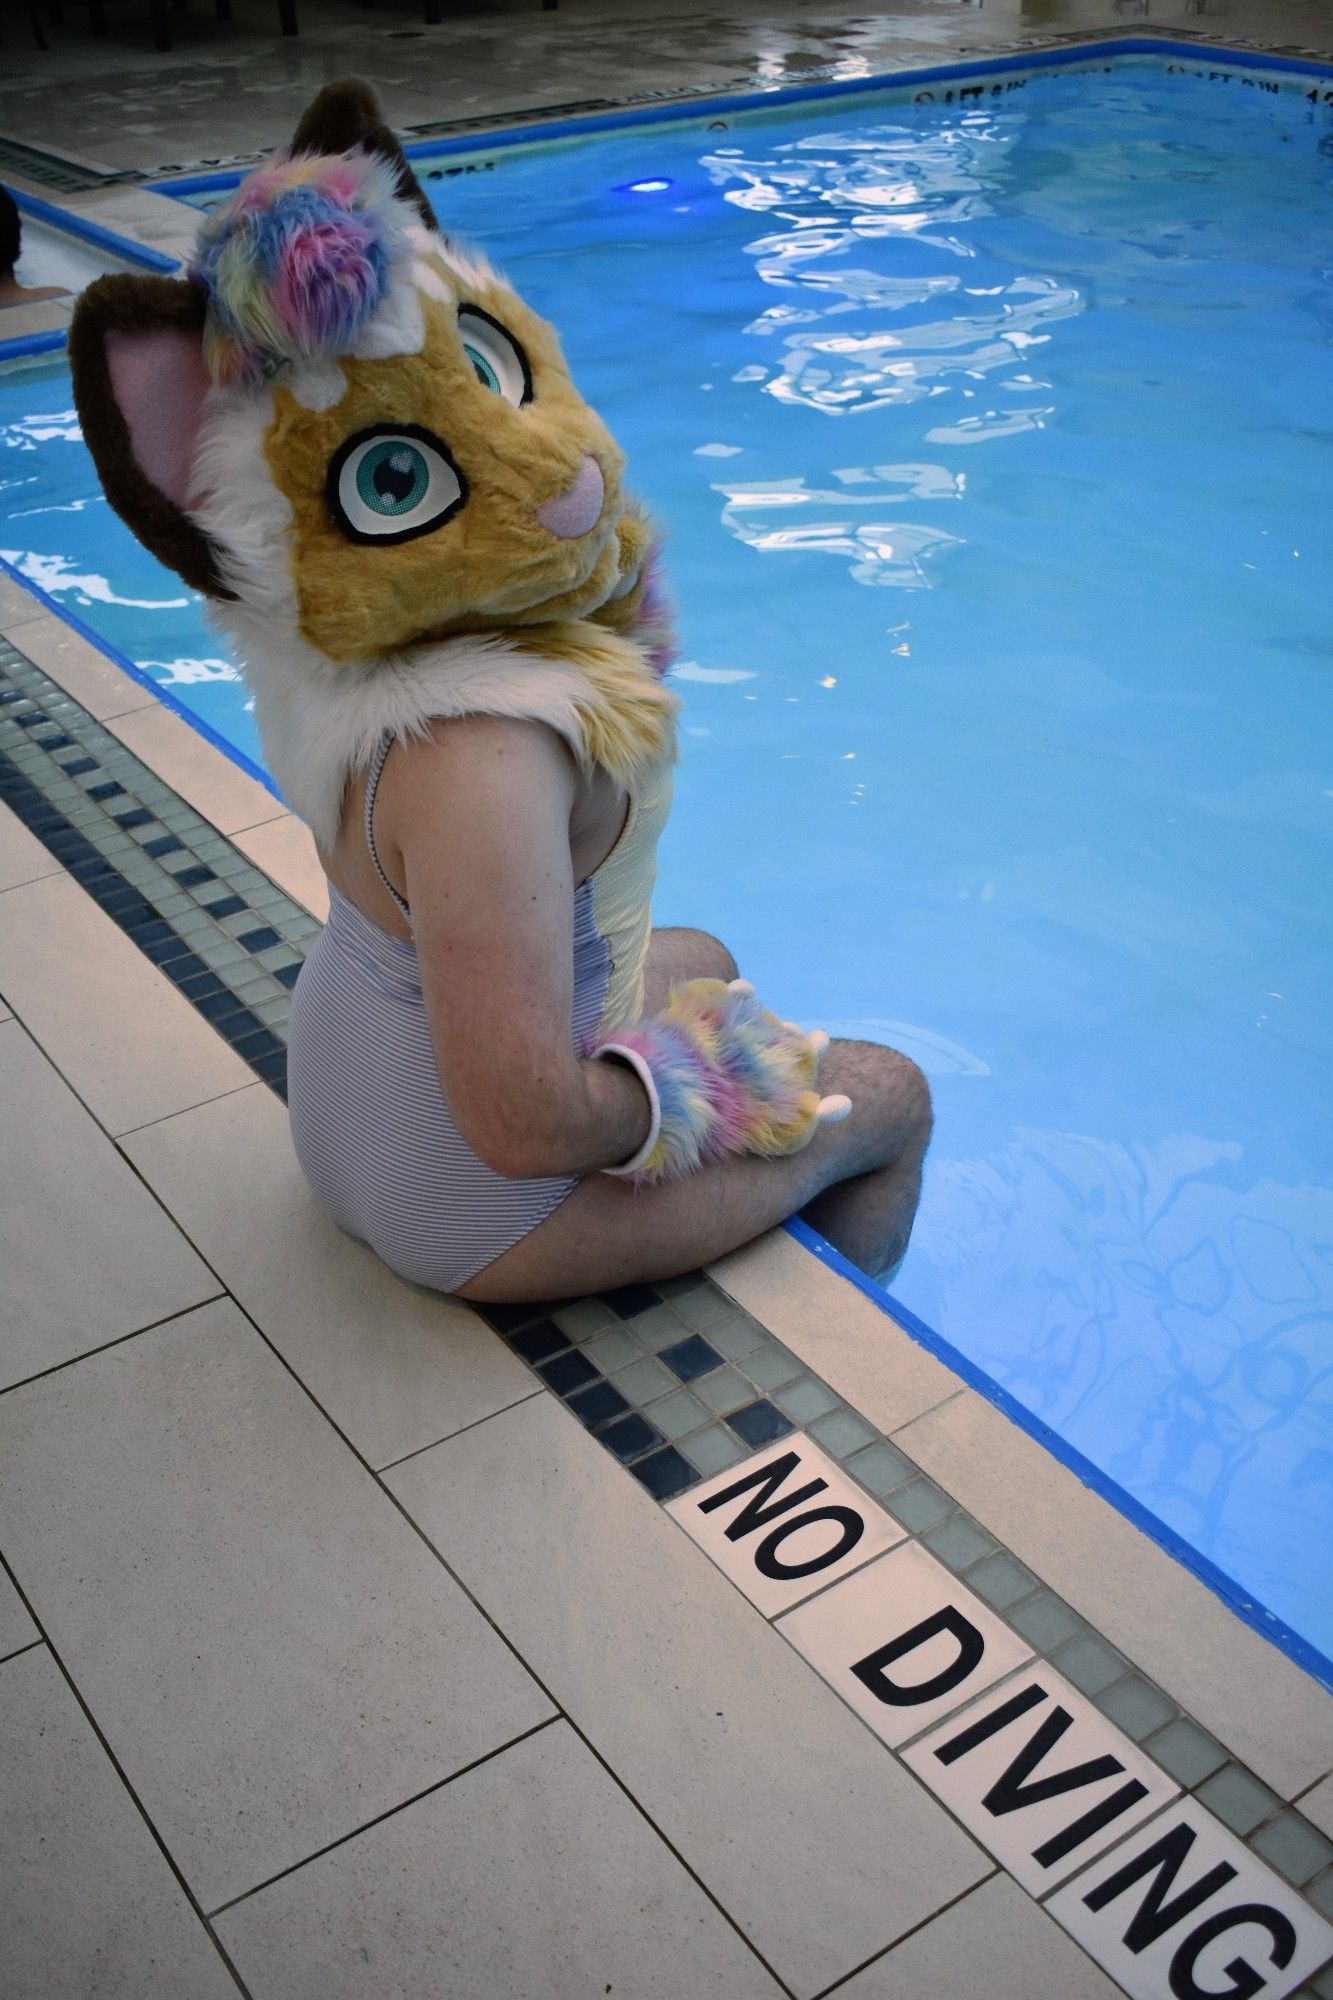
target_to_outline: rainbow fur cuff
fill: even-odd
[[[764,1009],[747,983],[700,978],[675,987],[663,1012],[609,1038],[593,1053],[625,1059],[645,1083],[654,1113],[648,1139],[633,1159],[610,1171],[644,1185],[679,1178],[714,1160],[741,1153],[776,1156],[794,1153],[811,1138],[821,1115],[816,1073],[822,1044]]]

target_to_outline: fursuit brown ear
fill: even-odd
[[[398,194],[413,205],[427,228],[438,234],[438,221],[397,140],[384,121],[381,106],[372,88],[358,78],[348,78],[326,85],[307,108],[296,129],[290,149],[293,154],[337,155],[354,149],[378,155],[395,167]]]
[[[75,401],[84,437],[111,505],[145,547],[193,587],[211,598],[228,599],[235,595],[222,581],[217,545],[188,514],[195,448],[209,381],[203,355],[204,294],[182,279],[119,274],[100,277],[80,295],[68,340]]]

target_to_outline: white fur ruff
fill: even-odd
[[[347,785],[367,768],[386,734],[403,741],[427,736],[432,720],[479,713],[542,721],[559,733],[580,761],[586,761],[586,731],[580,703],[586,708],[589,682],[579,667],[522,653],[520,643],[502,634],[459,638],[361,661],[333,663],[295,634],[275,631],[272,623],[243,604],[231,603],[209,607],[239,653],[255,699],[255,711],[267,766],[291,809],[309,825],[318,845],[329,851],[337,837]]]

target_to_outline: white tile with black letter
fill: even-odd
[[[905,1539],[905,1531],[866,1492],[813,1442],[798,1433],[739,1467],[732,1467],[668,1504],[668,1511],[766,1617],[781,1613]]]
[[[1134,2000],[1161,2000],[1167,1993],[1181,2000],[1211,2000],[1211,1996],[1256,1996],[1276,2000],[1290,1994],[1333,1953],[1333,1927],[1194,1800],[1181,1799],[1060,1889],[1044,1906]]]
[[[1031,1658],[1031,1648],[927,1551],[909,1542],[893,1549],[779,1620],[779,1629],[887,1745],[896,1746],[916,1736]]]
[[[1179,1793],[1176,1783],[1052,1669],[1039,1662],[996,1687],[908,1748],[903,1758],[932,1791],[1027,1890],[1038,1897],[1076,1871],[1087,1860]]]

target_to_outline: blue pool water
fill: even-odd
[[[1050,74],[965,101],[865,100],[518,151],[426,184],[451,231],[477,236],[562,329],[575,372],[625,444],[638,485],[670,527],[687,700],[679,805],[664,847],[658,919],[715,928],[775,1005],[810,1022],[906,1048],[930,1073],[939,1119],[919,1225],[894,1295],[1308,1645],[1333,1653],[1326,1533],[1333,1480],[1333,1141],[1330,1137],[1333,583],[1333,114],[1291,85],[1211,81],[1144,59],[1096,75]],[[76,433],[64,373],[50,368],[0,380],[0,552],[133,658],[244,755],[259,756],[243,692],[195,602],[108,517]]]

